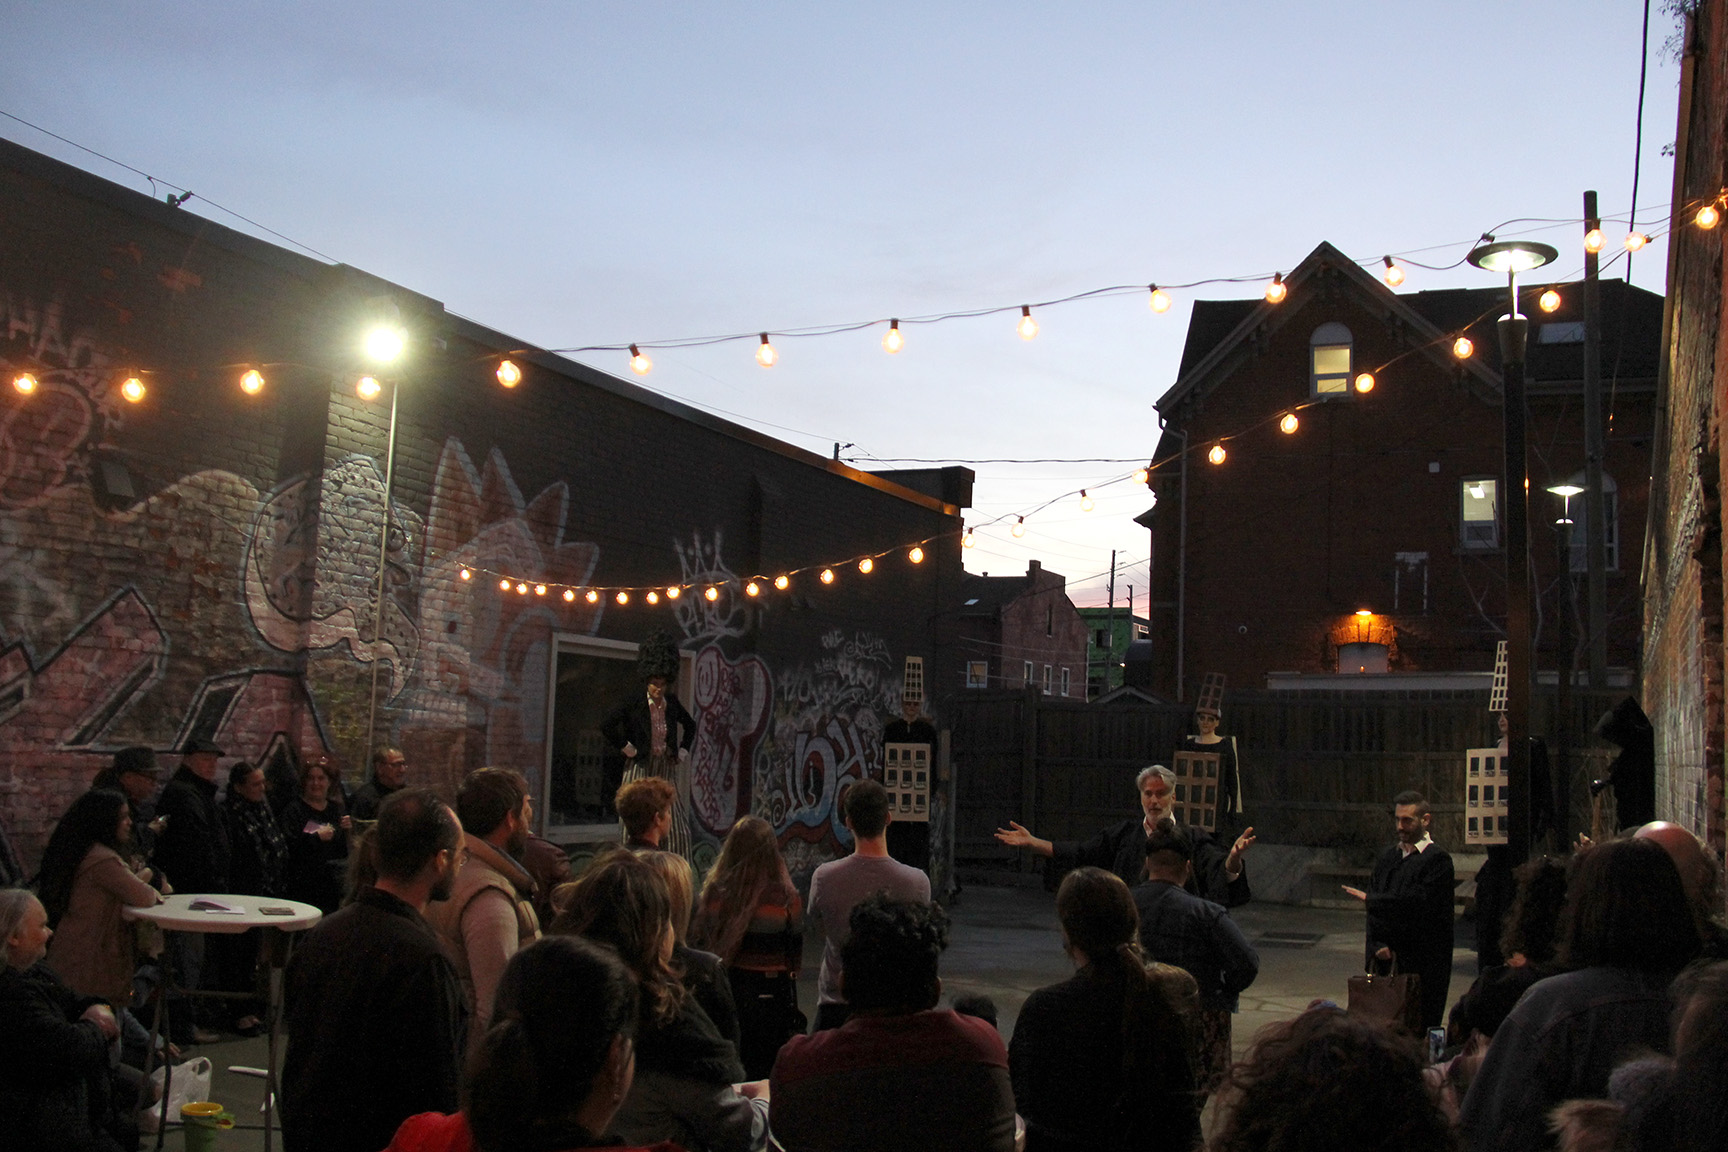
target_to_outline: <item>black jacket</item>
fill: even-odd
[[[287,971],[285,1005],[289,1039],[282,1077],[281,1115],[287,1152],[374,1152],[388,1145],[401,1121],[422,1111],[453,1112],[459,1107],[459,1075],[466,1020],[465,994],[437,936],[415,909],[389,893],[366,887],[349,905],[322,921],[298,943]]]
[[[1053,855],[1046,868],[1046,881],[1052,885],[1066,872],[1076,867],[1093,866],[1112,871],[1132,889],[1144,879],[1146,838],[1143,818],[1135,818],[1105,829],[1086,841],[1054,841]],[[1211,833],[1201,828],[1190,827],[1185,830],[1195,850],[1192,862],[1194,878],[1190,891],[1206,899],[1229,908],[1243,905],[1251,900],[1246,867],[1233,882],[1227,877],[1225,865],[1229,850]]]
[[[1380,855],[1368,888],[1366,962],[1372,966],[1376,950],[1385,946],[1394,952],[1400,969],[1421,975],[1425,1027],[1441,1025],[1451,973],[1454,936],[1454,869],[1451,857],[1435,843],[1407,857],[1396,843]]]
[[[155,845],[155,861],[178,893],[228,893],[231,849],[226,822],[216,800],[217,786],[182,766],[168,782],[157,804],[157,815],[169,818]]]
[[[651,723],[646,695],[642,692],[616,708],[602,724],[602,733],[620,751],[626,743],[634,745],[639,758],[646,760],[651,750]],[[695,734],[694,720],[674,694],[669,691],[665,694],[666,742],[667,753],[675,756],[678,749],[689,750],[693,745]]]
[[[354,792],[351,805],[350,813],[353,818],[359,820],[376,820],[383,801],[402,788],[388,788],[374,777]]]
[[[111,1133],[112,1116],[108,1045],[97,1024],[79,1019],[83,1011],[97,1000],[79,997],[41,963],[23,971],[0,965],[0,1119],[0,1152],[119,1152],[121,1145]]]

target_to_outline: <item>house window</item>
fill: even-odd
[[[1095,647],[1108,651],[1111,647],[1109,631],[1101,628],[1096,630],[1094,636],[1094,641]]]
[[[1067,666],[1063,666],[1060,670],[1060,692],[1061,696],[1066,697],[1070,695],[1071,679],[1070,670]]]
[[[1617,485],[1611,476],[1604,474],[1602,478],[1604,533],[1604,570],[1619,571],[1619,551],[1618,498]],[[1573,573],[1588,572],[1588,554],[1586,547],[1589,528],[1585,497],[1580,495],[1571,498],[1569,505],[1570,518],[1574,521],[1570,538],[1570,568]],[[1585,476],[1580,473],[1570,478],[1567,483],[1580,487],[1585,486]]]
[[[988,662],[981,660],[976,661],[969,661],[966,666],[966,687],[970,689],[980,689],[988,687]]]
[[[1481,550],[1494,549],[1499,546],[1497,520],[1498,506],[1497,495],[1498,481],[1488,477],[1467,477],[1460,481],[1460,544],[1466,550]]]
[[[1342,674],[1383,674],[1389,672],[1389,649],[1387,645],[1376,643],[1350,643],[1339,645],[1337,651],[1337,673]]]
[[[1023,664],[1023,684],[1026,686],[1033,686],[1035,682],[1035,670],[1034,663],[1026,660]]]
[[[1052,666],[1046,663],[1043,667],[1043,673],[1042,690],[1045,695],[1049,695],[1051,693],[1053,681],[1052,676]]]
[[[1053,631],[1054,611],[1053,604],[1047,604],[1046,613],[1046,637],[1053,636]]]
[[[1352,366],[1352,350],[1353,338],[1348,328],[1338,322],[1328,322],[1315,329],[1310,339],[1311,394],[1316,396],[1349,395]]]

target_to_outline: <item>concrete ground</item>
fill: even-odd
[[[996,1001],[1003,1038],[1011,1038],[1014,1023],[1027,994],[1039,987],[1065,979],[1072,973],[1055,920],[1053,895],[1039,889],[971,886],[950,910],[953,921],[951,944],[941,963],[946,995],[984,994]],[[1345,1002],[1347,978],[1362,968],[1362,911],[1254,903],[1232,913],[1261,956],[1261,974],[1244,996],[1232,1032],[1240,1056],[1260,1026],[1299,1013],[1316,997]],[[227,1106],[241,1126],[223,1135],[217,1146],[225,1152],[248,1152],[263,1148],[262,1120],[263,1080],[230,1071],[233,1066],[263,1067],[267,1060],[265,1040],[232,1038],[187,1052],[210,1057],[215,1067],[211,1097]],[[1467,929],[1461,929],[1450,993],[1453,1001],[1474,981],[1476,964]],[[805,970],[800,980],[802,1005],[813,1016],[816,997],[815,981],[821,953],[819,940],[807,939]],[[177,1151],[181,1146],[179,1132],[171,1131],[164,1146]],[[154,1137],[146,1137],[145,1149],[154,1148]]]

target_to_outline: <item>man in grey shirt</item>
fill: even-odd
[[[811,916],[820,923],[825,941],[819,980],[819,1001],[814,1030],[834,1028],[845,1022],[849,1011],[843,992],[841,950],[850,935],[849,919],[854,906],[873,893],[886,892],[892,900],[930,903],[929,875],[892,859],[887,851],[886,830],[891,817],[886,790],[877,782],[866,779],[853,784],[841,797],[842,819],[856,841],[853,854],[817,867],[812,877],[808,905]]]

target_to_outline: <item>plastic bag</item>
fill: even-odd
[[[205,1102],[209,1100],[213,1076],[213,1063],[206,1057],[196,1057],[174,1066],[166,1113],[169,1124],[179,1124],[182,1106],[190,1103]],[[161,1094],[167,1070],[165,1066],[153,1070],[151,1080],[157,1100],[147,1111],[152,1118],[162,1116]]]

